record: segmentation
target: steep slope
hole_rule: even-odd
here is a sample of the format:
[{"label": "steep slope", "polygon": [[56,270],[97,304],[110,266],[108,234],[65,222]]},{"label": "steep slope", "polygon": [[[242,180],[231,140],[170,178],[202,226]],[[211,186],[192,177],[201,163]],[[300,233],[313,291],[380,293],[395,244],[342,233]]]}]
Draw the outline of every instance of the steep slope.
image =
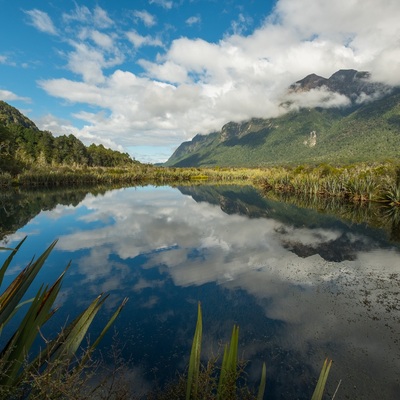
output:
[{"label": "steep slope", "polygon": [[39,130],[35,124],[18,110],[5,102],[0,100],[0,126],[4,126],[17,125],[37,131]]},{"label": "steep slope", "polygon": [[289,91],[301,92],[324,87],[328,90],[348,96],[352,104],[346,108],[335,108],[325,109],[321,108],[305,109],[290,112],[278,118],[266,119],[254,119],[240,123],[229,122],[218,132],[208,135],[197,135],[192,141],[183,143],[174,153],[165,165],[170,166],[261,166],[281,164],[320,163],[347,163],[365,161],[377,161],[400,157],[400,88],[390,88],[385,85],[368,81],[369,73],[352,70],[340,70],[328,79],[312,74],[291,86]]}]

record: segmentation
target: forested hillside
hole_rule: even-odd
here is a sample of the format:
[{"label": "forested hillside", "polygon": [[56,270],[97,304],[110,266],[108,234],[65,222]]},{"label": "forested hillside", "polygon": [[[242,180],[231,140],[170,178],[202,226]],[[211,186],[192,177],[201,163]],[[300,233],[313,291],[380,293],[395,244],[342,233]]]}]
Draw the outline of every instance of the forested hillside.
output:
[{"label": "forested hillside", "polygon": [[56,137],[51,133],[47,131],[42,131],[37,128],[35,124],[13,107],[0,100],[0,172],[4,172],[17,173],[23,169],[33,165],[40,166],[55,165],[108,166],[119,166],[132,164],[137,162],[130,157],[129,154],[107,149],[102,145],[98,145],[92,144],[87,147],[78,139],[72,135],[64,135]]},{"label": "forested hillside", "polygon": [[331,78],[326,79],[313,74],[291,86],[289,92],[299,94],[324,89],[328,95],[337,94],[348,98],[348,104],[340,107],[302,107],[298,110],[292,110],[288,101],[288,112],[277,118],[264,119],[260,118],[238,123],[230,122],[223,126],[221,130],[207,135],[197,135],[191,141],[182,143],[165,164],[167,166],[190,167],[222,166],[237,167],[257,167],[261,166],[330,163],[381,162],[400,158],[400,89],[368,82],[368,74],[350,70],[343,70],[333,74]]}]

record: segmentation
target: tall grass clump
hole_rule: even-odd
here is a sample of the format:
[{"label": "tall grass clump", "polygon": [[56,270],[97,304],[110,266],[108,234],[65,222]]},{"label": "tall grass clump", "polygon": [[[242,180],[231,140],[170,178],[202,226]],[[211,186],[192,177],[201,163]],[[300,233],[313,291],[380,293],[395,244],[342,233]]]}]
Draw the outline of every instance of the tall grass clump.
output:
[{"label": "tall grass clump", "polygon": [[[65,382],[78,382],[82,372],[92,353],[121,311],[126,301],[126,298],[105,325],[103,330],[94,342],[87,347],[83,355],[78,357],[77,353],[94,318],[106,300],[106,295],[100,295],[73,321],[51,340],[46,340],[43,349],[34,357],[30,354],[33,344],[40,333],[41,329],[56,311],[53,307],[61,286],[63,278],[67,270],[68,266],[54,283],[50,286],[41,286],[33,298],[22,302],[24,296],[55,246],[55,240],[36,260],[32,260],[4,290],[0,296],[0,334],[7,330],[10,322],[17,313],[22,313],[22,319],[15,331],[10,333],[0,353],[0,398],[58,398],[64,396],[60,389],[65,388]],[[0,249],[11,252],[0,269],[0,284],[1,288],[5,274],[26,238],[13,249],[1,248]],[[53,397],[48,397],[51,390]]]},{"label": "tall grass clump", "polygon": [[[200,362],[201,346],[203,326],[202,321],[202,315],[200,303],[198,303],[198,313],[196,327],[193,339],[187,376],[185,395],[174,387],[170,392],[155,398],[162,400],[172,398],[167,396],[174,392],[175,400],[183,399],[188,400],[212,399],[219,400],[242,400],[246,399],[250,400],[262,400],[264,397],[267,379],[267,372],[265,362],[263,364],[260,376],[260,381],[257,393],[252,392],[249,388],[238,383],[243,376],[243,364],[238,359],[239,337],[239,326],[235,325],[232,330],[231,339],[229,343],[225,345],[221,365],[219,368],[214,360],[207,362],[206,366],[202,366]],[[311,400],[321,400],[323,396],[326,383],[332,363],[332,361],[325,360],[314,392]]]}]

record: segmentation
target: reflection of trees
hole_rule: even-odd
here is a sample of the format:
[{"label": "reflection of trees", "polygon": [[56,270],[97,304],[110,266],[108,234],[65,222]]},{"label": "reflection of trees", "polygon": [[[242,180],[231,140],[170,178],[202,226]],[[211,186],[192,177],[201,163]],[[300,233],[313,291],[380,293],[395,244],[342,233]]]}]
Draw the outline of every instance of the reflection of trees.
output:
[{"label": "reflection of trees", "polygon": [[396,206],[392,206],[394,207],[389,207],[385,208],[383,212],[383,216],[387,221],[387,223],[390,227],[390,239],[393,241],[400,242],[400,207]]},{"label": "reflection of trees", "polygon": [[104,193],[111,188],[99,187],[91,188],[80,188],[37,190],[26,191],[22,190],[0,191],[0,241],[6,236],[13,233],[28,223],[34,217],[42,211],[47,210],[51,210],[59,204],[75,206],[81,202],[89,192],[95,195]]},{"label": "reflection of trees", "polygon": [[[369,202],[363,203],[354,203],[332,197],[324,197],[312,195],[295,195],[284,193],[262,193],[254,187],[246,186],[211,186],[202,185],[190,187],[178,187],[183,194],[192,196],[195,201],[200,202],[205,201],[209,203],[219,205],[223,211],[229,214],[247,215],[251,218],[273,218],[283,223],[287,223],[296,226],[331,226],[334,218],[338,218],[345,223],[357,224],[385,230],[392,241],[400,242],[400,210],[398,206],[389,209],[378,204]],[[339,221],[333,221],[337,225]]]},{"label": "reflection of trees", "polygon": [[357,224],[365,224],[372,228],[377,228],[385,230],[391,241],[400,242],[400,211],[399,207],[393,207],[389,208],[376,203],[369,202],[361,203],[355,203],[331,197],[327,198],[319,196],[305,195],[300,196],[286,195],[280,196],[278,193],[278,198],[284,201],[297,206],[316,210],[320,213],[334,216],[346,221]]}]

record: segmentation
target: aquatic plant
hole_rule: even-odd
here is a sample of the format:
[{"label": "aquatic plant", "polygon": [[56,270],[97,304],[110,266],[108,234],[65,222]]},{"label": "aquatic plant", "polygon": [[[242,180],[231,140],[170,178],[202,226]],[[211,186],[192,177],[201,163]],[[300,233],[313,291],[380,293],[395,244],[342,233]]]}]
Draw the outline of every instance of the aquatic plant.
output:
[{"label": "aquatic plant", "polygon": [[[239,335],[239,326],[235,325],[233,327],[230,342],[224,346],[224,350],[221,367],[219,373],[218,385],[215,384],[216,367],[214,361],[208,362],[202,374],[200,360],[202,333],[202,314],[200,302],[198,304],[198,313],[196,327],[193,339],[188,370],[186,386],[186,400],[208,399],[225,400],[243,399],[238,394],[238,388],[237,383],[243,371],[239,366],[238,357]],[[325,387],[332,364],[332,360],[326,359],[323,365],[313,394],[311,400],[322,400]],[[257,396],[251,394],[248,389],[244,391],[246,398],[250,398],[259,400],[263,399],[266,386],[266,365],[264,361],[262,368],[260,381]],[[206,382],[202,389],[206,391],[199,395],[199,381]],[[177,391],[175,393],[176,399],[180,398]],[[155,397],[159,399],[170,398],[160,396],[162,397]]]},{"label": "aquatic plant", "polygon": [[[79,375],[90,356],[121,311],[128,299],[125,299],[111,317],[98,337],[86,350],[79,359],[76,354],[94,318],[107,298],[107,295],[101,294],[73,321],[66,327],[52,341],[46,341],[44,348],[34,359],[30,361],[29,353],[36,338],[41,331],[42,326],[49,320],[56,311],[53,306],[61,287],[61,283],[69,265],[65,269],[59,277],[50,287],[42,285],[33,298],[22,302],[21,301],[58,241],[54,241],[36,260],[32,260],[6,288],[0,297],[0,335],[17,312],[21,312],[24,305],[30,304],[16,330],[10,336],[0,353],[0,394],[9,396],[24,393],[24,397],[38,389],[35,385],[39,376],[54,376],[59,375],[58,379],[61,381],[71,374]],[[7,270],[26,238],[24,238],[14,249],[0,248],[11,252],[0,269],[0,287]]]},{"label": "aquatic plant", "polygon": [[393,205],[400,206],[400,181],[399,183],[395,182],[387,184],[384,188],[382,198],[383,201],[387,202],[391,205]]}]

